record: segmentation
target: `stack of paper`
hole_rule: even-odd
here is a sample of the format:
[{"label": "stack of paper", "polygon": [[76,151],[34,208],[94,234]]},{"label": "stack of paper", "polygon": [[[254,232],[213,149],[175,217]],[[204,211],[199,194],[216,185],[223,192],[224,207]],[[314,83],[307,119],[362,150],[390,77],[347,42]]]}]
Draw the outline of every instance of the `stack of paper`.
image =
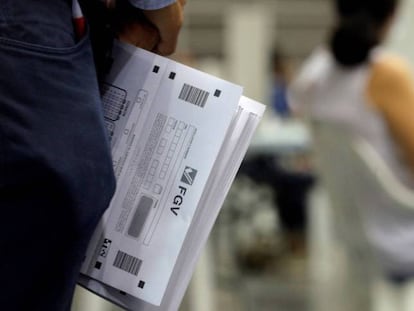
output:
[{"label": "stack of paper", "polygon": [[243,96],[241,87],[188,67],[168,59],[125,44],[117,43],[114,49],[114,62],[102,90],[106,123],[111,137],[111,144],[117,181],[117,190],[109,208],[97,228],[89,246],[81,271],[80,284],[101,296],[129,310],[160,311],[178,309],[189,282],[197,260],[205,243],[258,124],[264,112],[264,106]]}]

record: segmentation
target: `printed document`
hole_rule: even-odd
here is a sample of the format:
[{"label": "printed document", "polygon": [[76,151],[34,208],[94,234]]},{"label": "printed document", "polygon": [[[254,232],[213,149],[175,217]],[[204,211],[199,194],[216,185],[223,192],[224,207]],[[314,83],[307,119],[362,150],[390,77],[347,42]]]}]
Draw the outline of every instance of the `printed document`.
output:
[{"label": "printed document", "polygon": [[80,284],[127,309],[134,310],[177,310],[191,276],[192,271],[247,148],[253,133],[264,111],[263,105],[243,97],[241,87],[157,55],[126,44],[117,43],[113,51],[114,61],[105,83],[101,86],[104,108],[104,115],[111,142],[114,169],[117,177],[117,189],[110,205],[97,228],[90,243],[81,271]]}]

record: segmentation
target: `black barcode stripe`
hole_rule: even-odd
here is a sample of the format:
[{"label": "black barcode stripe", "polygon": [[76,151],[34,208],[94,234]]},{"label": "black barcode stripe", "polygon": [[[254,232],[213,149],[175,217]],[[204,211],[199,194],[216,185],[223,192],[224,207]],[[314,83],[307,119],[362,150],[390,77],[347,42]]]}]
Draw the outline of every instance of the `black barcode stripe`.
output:
[{"label": "black barcode stripe", "polygon": [[207,101],[209,94],[209,92],[203,90],[195,87],[188,84],[184,84],[182,89],[179,95],[179,99],[180,99],[198,106],[200,107],[204,107]]},{"label": "black barcode stripe", "polygon": [[142,260],[139,259],[135,257],[121,251],[118,251],[115,259],[113,265],[114,266],[129,273],[134,275],[138,275],[138,273],[142,264]]}]

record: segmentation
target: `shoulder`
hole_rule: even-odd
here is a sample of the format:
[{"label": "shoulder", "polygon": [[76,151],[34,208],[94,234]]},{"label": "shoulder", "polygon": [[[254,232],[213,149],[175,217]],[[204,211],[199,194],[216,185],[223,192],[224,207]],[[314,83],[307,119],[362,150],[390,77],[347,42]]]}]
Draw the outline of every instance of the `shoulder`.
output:
[{"label": "shoulder", "polygon": [[303,63],[296,72],[295,76],[289,85],[287,95],[289,105],[294,113],[301,114],[304,107],[308,105],[314,91],[322,77],[327,70],[326,69],[329,63],[329,53],[322,47],[321,47],[314,50],[308,58]]},{"label": "shoulder", "polygon": [[371,100],[380,105],[392,100],[394,96],[400,96],[414,87],[414,83],[412,74],[410,64],[402,58],[396,55],[388,53],[384,53],[374,58],[374,59],[371,65],[371,72],[368,83],[367,88],[368,95]]},{"label": "shoulder", "polygon": [[296,73],[290,87],[291,91],[302,92],[306,92],[309,88],[315,81],[315,80],[319,80],[327,65],[329,56],[327,52],[323,48],[319,48],[314,50],[312,54],[305,60]]},{"label": "shoulder", "polygon": [[371,75],[370,80],[374,82],[384,82],[394,84],[398,84],[412,79],[412,74],[411,70],[410,65],[407,61],[402,58],[398,56],[393,54],[388,53],[376,57],[372,63]]},{"label": "shoulder", "polygon": [[311,77],[318,74],[319,73],[330,63],[331,59],[330,53],[323,47],[318,47],[320,48],[315,49],[305,61],[301,67],[299,72],[299,76],[306,76]]}]

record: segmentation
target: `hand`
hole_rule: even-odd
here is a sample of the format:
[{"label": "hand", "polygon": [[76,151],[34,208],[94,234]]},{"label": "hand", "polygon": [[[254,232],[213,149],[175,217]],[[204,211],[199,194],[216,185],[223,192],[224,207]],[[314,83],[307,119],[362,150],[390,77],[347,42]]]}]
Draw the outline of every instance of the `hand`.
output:
[{"label": "hand", "polygon": [[[170,55],[175,51],[179,32],[181,28],[183,20],[183,8],[185,4],[185,0],[178,0],[178,1],[164,8],[153,10],[141,10],[135,9],[131,11],[131,8],[127,9],[120,9],[120,15],[118,18],[122,25],[118,30],[118,36],[120,40],[162,55]],[[131,12],[134,12],[132,17]]]},{"label": "hand", "polygon": [[118,34],[118,39],[122,41],[144,49],[146,50],[155,52],[157,46],[160,41],[160,36],[158,30],[150,23],[144,18],[142,18],[137,20],[124,24],[122,28]]},{"label": "hand", "polygon": [[185,4],[185,0],[178,0],[178,1],[164,8],[156,10],[147,10],[143,11],[144,15],[153,26],[158,30],[159,36],[159,41],[154,50],[157,53],[161,55],[170,55],[175,51],[178,39],[178,35],[182,25],[183,21],[183,9]]}]

